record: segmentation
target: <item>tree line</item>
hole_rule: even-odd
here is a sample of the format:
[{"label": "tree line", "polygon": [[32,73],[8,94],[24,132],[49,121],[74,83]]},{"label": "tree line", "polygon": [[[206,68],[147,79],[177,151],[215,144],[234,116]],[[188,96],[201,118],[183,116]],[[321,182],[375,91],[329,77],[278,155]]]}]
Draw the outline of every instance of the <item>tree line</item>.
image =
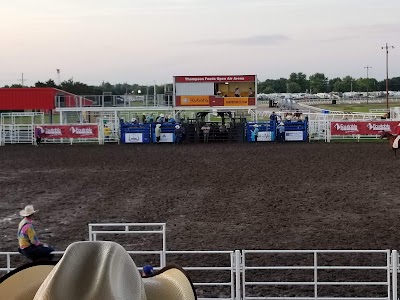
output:
[{"label": "tree line", "polygon": [[[327,78],[323,73],[316,73],[307,77],[307,75],[301,72],[297,73],[292,72],[288,78],[270,79],[263,81],[258,80],[257,87],[257,92],[266,94],[275,93],[326,93],[335,92],[340,93],[347,92],[386,91],[386,80],[379,81],[374,78],[355,78],[348,76],[341,78],[337,77],[332,79]],[[104,82],[98,86],[90,85],[70,79],[62,82],[58,85],[51,79],[44,82],[39,81],[35,83],[33,87],[51,87],[56,88],[78,95],[99,95],[107,92],[116,95],[132,94],[139,95],[153,95],[156,88],[156,94],[163,94],[168,91],[172,91],[172,84],[150,86],[124,83],[112,84],[108,82]],[[400,77],[394,77],[388,80],[389,90],[396,91],[400,91]],[[7,85],[3,88],[18,88],[27,87],[20,84],[14,84],[10,86]]]}]

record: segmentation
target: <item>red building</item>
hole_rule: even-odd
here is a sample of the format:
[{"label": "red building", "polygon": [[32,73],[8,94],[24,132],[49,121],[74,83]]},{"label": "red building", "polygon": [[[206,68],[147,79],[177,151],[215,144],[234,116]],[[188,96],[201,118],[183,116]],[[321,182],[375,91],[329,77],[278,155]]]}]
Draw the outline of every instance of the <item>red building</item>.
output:
[{"label": "red building", "polygon": [[[20,111],[33,110],[50,111],[56,109],[56,97],[61,97],[65,99],[63,105],[65,107],[69,107],[76,106],[76,101],[73,100],[78,96],[55,88],[0,88],[0,111]],[[84,105],[88,106],[92,105],[92,101],[84,98]]]}]

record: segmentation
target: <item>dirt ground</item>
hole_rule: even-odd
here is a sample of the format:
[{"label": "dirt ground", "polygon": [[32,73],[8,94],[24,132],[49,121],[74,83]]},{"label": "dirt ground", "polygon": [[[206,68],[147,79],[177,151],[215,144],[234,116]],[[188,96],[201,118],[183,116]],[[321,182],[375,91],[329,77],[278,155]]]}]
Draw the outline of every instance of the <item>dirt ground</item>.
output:
[{"label": "dirt ground", "polygon": [[45,145],[41,147],[10,145],[0,148],[0,251],[17,251],[16,231],[20,219],[17,212],[29,203],[39,210],[35,223],[39,235],[43,241],[55,246],[57,250],[64,250],[71,242],[88,239],[88,223],[147,222],[165,222],[167,226],[167,250],[295,249],[400,249],[400,196],[400,159],[395,159],[387,144],[383,143],[289,143],[282,145],[268,143],[252,144],[166,145]]}]

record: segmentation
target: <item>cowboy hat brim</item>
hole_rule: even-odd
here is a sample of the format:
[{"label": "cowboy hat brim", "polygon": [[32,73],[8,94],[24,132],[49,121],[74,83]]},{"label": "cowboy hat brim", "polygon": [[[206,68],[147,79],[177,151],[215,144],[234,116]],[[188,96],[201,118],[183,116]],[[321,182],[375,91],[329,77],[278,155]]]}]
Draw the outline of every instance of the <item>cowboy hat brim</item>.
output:
[{"label": "cowboy hat brim", "polygon": [[49,274],[53,269],[57,262],[47,262],[34,262],[26,264],[12,271],[0,278],[0,295],[6,296],[7,299],[22,300],[30,299],[34,299],[36,293],[39,288]]},{"label": "cowboy hat brim", "polygon": [[154,300],[197,300],[191,281],[183,270],[176,266],[164,268],[149,278],[142,278],[133,260],[122,246],[113,242],[78,242],[70,245],[59,262],[48,275],[40,286],[35,295],[34,300],[89,299],[115,299]]},{"label": "cowboy hat brim", "polygon": [[24,210],[21,210],[20,212],[20,216],[26,217],[38,212],[38,210],[34,210],[34,211],[28,213]]}]

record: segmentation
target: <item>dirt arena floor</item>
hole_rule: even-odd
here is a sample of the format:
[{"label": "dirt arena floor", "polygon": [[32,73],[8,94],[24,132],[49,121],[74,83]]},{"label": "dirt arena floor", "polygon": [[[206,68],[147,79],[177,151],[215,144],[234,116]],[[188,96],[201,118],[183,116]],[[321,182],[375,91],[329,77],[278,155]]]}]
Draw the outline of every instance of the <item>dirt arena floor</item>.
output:
[{"label": "dirt arena floor", "polygon": [[45,145],[41,147],[10,145],[0,148],[0,251],[17,251],[16,231],[20,218],[17,212],[29,203],[40,211],[36,216],[35,224],[41,240],[55,246],[56,250],[64,250],[71,242],[88,239],[88,223],[163,222],[167,224],[167,250],[298,249],[400,249],[400,157],[395,159],[387,144],[383,143],[289,143],[281,145],[269,143],[262,144],[154,145]]}]

